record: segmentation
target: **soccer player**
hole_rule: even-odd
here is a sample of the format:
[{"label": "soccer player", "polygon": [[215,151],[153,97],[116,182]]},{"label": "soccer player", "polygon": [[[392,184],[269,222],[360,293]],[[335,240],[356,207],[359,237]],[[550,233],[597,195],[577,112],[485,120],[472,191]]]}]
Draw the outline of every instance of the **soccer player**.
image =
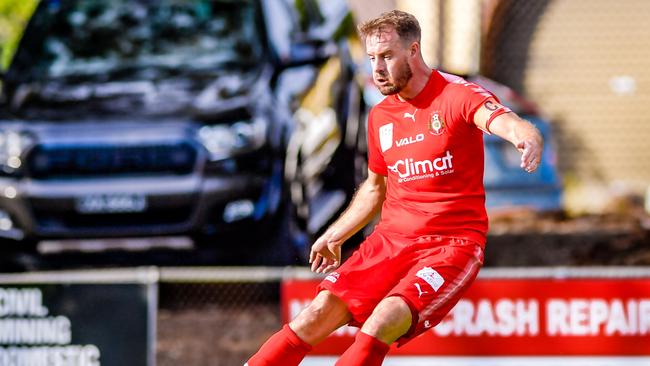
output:
[{"label": "soccer player", "polygon": [[[319,292],[309,306],[268,340],[248,362],[247,366],[297,366],[313,346],[344,324],[361,327],[353,343],[335,365],[380,365],[393,342],[403,344],[439,323],[453,307],[474,280],[482,264],[487,230],[483,176],[484,163],[482,133],[492,133],[510,142],[521,152],[521,168],[528,172],[534,171],[540,163],[543,141],[539,131],[500,103],[494,95],[477,85],[430,68],[424,62],[421,53],[419,24],[412,14],[394,10],[360,25],[359,32],[365,42],[375,85],[386,98],[371,110],[368,123],[368,177],[360,186],[345,212],[312,244],[310,256],[311,270],[317,273],[329,273],[319,285]],[[372,219],[381,210],[381,218],[374,230],[344,264],[340,266],[342,244]]]}]

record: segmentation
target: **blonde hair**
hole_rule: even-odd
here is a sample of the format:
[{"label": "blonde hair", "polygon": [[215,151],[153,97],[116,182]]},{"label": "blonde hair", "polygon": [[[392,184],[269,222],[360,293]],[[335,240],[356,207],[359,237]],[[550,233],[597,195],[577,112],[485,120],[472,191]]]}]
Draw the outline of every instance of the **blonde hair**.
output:
[{"label": "blonde hair", "polygon": [[420,42],[421,38],[421,30],[417,19],[411,14],[398,10],[393,10],[388,12],[382,13],[379,17],[369,20],[358,25],[358,31],[362,39],[366,39],[370,35],[390,29],[395,29],[395,30],[402,41],[409,42],[415,41]]}]

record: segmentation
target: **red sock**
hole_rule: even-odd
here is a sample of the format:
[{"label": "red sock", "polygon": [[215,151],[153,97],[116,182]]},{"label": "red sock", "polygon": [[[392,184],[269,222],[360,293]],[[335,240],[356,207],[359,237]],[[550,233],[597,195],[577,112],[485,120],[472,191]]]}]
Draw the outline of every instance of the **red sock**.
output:
[{"label": "red sock", "polygon": [[246,365],[251,366],[298,366],[305,356],[312,348],[312,346],[300,339],[288,325],[284,325],[282,329],[269,338],[261,347],[256,354],[250,358]]},{"label": "red sock", "polygon": [[390,346],[381,341],[376,338],[359,331],[356,336],[355,341],[343,354],[334,366],[380,366],[389,350]]}]

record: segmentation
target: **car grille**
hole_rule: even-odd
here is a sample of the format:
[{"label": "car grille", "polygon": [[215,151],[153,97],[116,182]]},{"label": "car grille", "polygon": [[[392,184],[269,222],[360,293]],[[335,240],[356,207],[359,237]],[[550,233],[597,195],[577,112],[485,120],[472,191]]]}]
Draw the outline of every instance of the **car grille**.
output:
[{"label": "car grille", "polygon": [[41,179],[78,176],[130,175],[144,173],[179,174],[177,175],[188,174],[194,169],[198,155],[195,147],[186,142],[159,144],[143,146],[115,145],[76,145],[70,146],[62,145],[39,145],[30,154],[28,158],[28,176]]},{"label": "car grille", "polygon": [[104,235],[137,235],[144,234],[149,235],[165,233],[176,230],[181,226],[186,226],[190,224],[192,216],[196,211],[197,196],[190,194],[185,195],[171,195],[151,199],[146,210],[142,212],[131,212],[84,214],[76,211],[74,199],[48,198],[30,198],[28,201],[37,231],[47,235],[54,234],[99,236]]}]

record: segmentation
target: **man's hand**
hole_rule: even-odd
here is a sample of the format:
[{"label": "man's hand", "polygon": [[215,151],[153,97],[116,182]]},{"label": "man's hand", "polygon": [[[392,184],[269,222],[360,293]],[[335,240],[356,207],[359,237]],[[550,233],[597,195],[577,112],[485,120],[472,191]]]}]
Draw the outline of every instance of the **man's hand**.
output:
[{"label": "man's hand", "polygon": [[346,210],[312,245],[309,260],[311,264],[311,271],[318,273],[327,273],[338,267],[341,263],[341,247],[343,243],[355,233],[362,229],[379,211],[385,198],[386,184],[386,177],[378,174],[368,168],[368,177],[360,186]]},{"label": "man's hand", "polygon": [[539,166],[541,162],[541,158],[543,147],[543,143],[541,139],[536,136],[524,139],[516,146],[518,150],[522,153],[520,167],[529,173],[534,172]]},{"label": "man's hand", "polygon": [[314,242],[311,248],[309,263],[311,263],[311,270],[316,273],[327,273],[338,267],[340,265],[341,257],[341,247],[343,243],[343,239],[339,236],[335,230],[328,230]]}]

